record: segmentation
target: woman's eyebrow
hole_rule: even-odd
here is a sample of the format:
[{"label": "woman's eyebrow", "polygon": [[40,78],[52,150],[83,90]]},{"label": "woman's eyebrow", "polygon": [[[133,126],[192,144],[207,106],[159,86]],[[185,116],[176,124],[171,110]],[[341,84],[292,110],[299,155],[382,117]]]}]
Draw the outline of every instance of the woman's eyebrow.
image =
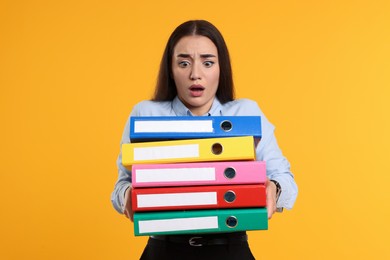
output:
[{"label": "woman's eyebrow", "polygon": [[[212,58],[216,57],[216,55],[212,54],[201,54],[200,57],[203,58]],[[186,54],[182,53],[183,54],[178,54],[177,57],[184,58],[191,58],[191,55],[190,54]]]},{"label": "woman's eyebrow", "polygon": [[213,54],[201,54],[200,57],[203,58],[214,58],[217,56]]},{"label": "woman's eyebrow", "polygon": [[191,55],[187,54],[178,54],[177,57],[184,58],[191,58]]}]

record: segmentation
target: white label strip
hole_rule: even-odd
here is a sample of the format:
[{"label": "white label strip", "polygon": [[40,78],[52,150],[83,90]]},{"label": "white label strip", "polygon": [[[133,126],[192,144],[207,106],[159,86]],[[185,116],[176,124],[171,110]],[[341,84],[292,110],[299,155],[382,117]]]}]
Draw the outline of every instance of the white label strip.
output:
[{"label": "white label strip", "polygon": [[216,180],[216,175],[215,168],[203,167],[205,168],[176,168],[154,169],[138,169],[135,171],[136,183],[162,182],[176,182],[199,181],[209,181]]},{"label": "white label strip", "polygon": [[168,146],[150,147],[146,147],[134,148],[134,161],[148,160],[169,159],[182,158],[186,158],[199,157],[199,144],[192,144],[190,145],[182,145]]},{"label": "white label strip", "polygon": [[160,121],[134,121],[134,133],[155,133],[159,132],[166,133],[193,133],[191,132],[200,133],[198,132],[212,133],[213,131],[212,120],[175,120],[167,121],[164,120]]},{"label": "white label strip", "polygon": [[178,231],[191,230],[215,229],[218,229],[218,216],[209,216],[207,217],[180,218],[161,220],[146,220],[138,222],[139,226],[139,233],[160,232]]},{"label": "white label strip", "polygon": [[139,208],[156,207],[181,206],[207,205],[217,205],[217,192],[192,192],[190,193],[177,193],[155,194],[137,194],[137,203]]}]

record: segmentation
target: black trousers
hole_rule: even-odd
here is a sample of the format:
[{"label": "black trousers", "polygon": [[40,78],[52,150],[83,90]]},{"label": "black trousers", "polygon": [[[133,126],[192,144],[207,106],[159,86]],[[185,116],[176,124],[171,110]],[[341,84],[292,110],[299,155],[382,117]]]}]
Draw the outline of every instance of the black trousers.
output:
[{"label": "black trousers", "polygon": [[[200,259],[205,260],[209,259],[238,260],[250,260],[255,259],[251,252],[247,241],[243,241],[230,243],[205,245],[197,246],[193,246],[184,240],[181,242],[174,240],[174,241],[149,238],[148,242],[140,259],[143,260],[172,260],[191,260]],[[193,235],[197,237],[200,235]]]}]

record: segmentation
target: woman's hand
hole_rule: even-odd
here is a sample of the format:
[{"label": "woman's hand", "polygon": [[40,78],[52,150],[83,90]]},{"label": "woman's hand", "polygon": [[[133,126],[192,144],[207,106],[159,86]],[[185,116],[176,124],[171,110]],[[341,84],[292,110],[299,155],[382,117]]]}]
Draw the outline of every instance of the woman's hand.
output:
[{"label": "woman's hand", "polygon": [[265,185],[266,185],[266,200],[268,215],[268,219],[271,219],[273,214],[276,212],[276,185],[267,178]]},{"label": "woman's hand", "polygon": [[131,192],[132,188],[130,187],[126,190],[125,194],[125,198],[124,199],[125,203],[124,208],[124,212],[123,212],[127,218],[128,218],[133,222],[132,202],[131,196]]}]

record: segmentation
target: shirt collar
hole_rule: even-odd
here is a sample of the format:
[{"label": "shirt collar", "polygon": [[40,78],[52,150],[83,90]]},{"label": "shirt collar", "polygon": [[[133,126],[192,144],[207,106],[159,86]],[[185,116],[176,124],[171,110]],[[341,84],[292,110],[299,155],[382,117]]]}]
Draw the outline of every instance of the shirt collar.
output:
[{"label": "shirt collar", "polygon": [[[172,103],[172,108],[176,115],[179,116],[193,116],[193,115],[189,109],[184,105],[178,97],[177,95],[173,100]],[[212,105],[210,110],[209,111],[209,112],[202,116],[221,116],[221,105],[220,101],[216,98],[215,98]]]}]

